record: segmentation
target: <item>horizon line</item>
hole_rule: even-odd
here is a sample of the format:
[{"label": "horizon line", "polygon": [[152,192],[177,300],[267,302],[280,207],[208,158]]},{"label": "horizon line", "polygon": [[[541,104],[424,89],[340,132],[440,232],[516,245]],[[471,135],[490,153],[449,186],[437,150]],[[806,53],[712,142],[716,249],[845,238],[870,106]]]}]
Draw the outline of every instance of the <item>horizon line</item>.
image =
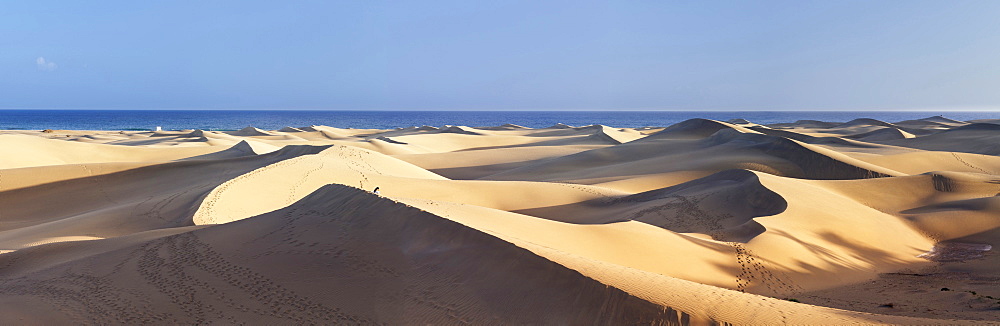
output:
[{"label": "horizon line", "polygon": [[762,109],[758,110],[748,109],[739,110],[727,109],[288,109],[266,108],[0,108],[0,111],[305,111],[328,112],[334,111],[351,112],[491,112],[1000,112],[1000,107],[978,108],[967,108],[943,109],[920,108],[908,109]]}]

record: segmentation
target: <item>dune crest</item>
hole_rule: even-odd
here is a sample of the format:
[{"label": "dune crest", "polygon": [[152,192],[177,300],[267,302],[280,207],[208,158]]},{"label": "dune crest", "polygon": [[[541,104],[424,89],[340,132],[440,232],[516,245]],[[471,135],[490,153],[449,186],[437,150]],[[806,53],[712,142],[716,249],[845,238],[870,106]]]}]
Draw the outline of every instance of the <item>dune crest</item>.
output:
[{"label": "dune crest", "polygon": [[249,126],[237,131],[227,132],[227,134],[234,136],[270,136],[274,135],[273,133],[263,130],[250,126]]},{"label": "dune crest", "polygon": [[662,130],[649,135],[645,138],[650,140],[659,139],[698,139],[710,136],[721,130],[728,129],[746,133],[756,133],[753,131],[733,124],[707,119],[690,119],[685,121],[668,127]]}]

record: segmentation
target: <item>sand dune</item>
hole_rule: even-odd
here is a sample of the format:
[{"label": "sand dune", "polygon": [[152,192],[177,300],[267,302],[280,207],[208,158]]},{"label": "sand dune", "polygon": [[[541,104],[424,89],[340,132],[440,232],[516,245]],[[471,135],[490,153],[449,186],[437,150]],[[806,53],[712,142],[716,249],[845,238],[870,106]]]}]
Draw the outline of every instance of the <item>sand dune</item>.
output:
[{"label": "sand dune", "polygon": [[[262,323],[310,322],[335,323],[387,323],[476,324],[501,322],[519,324],[577,323],[632,324],[679,318],[678,313],[604,285],[577,272],[471,228],[343,186],[328,186],[292,207],[249,220],[196,230],[140,243],[36,271],[27,276],[3,281],[0,291],[6,308],[27,310],[54,300],[65,302],[58,314],[39,315],[37,321],[52,323],[194,323],[251,321]],[[107,311],[109,302],[133,308]],[[101,287],[101,292],[88,294],[87,284]],[[2,314],[8,322],[17,322],[19,315]],[[320,285],[309,274],[324,274]],[[57,249],[39,256],[54,255]],[[448,238],[443,245],[435,239]],[[516,285],[498,288],[496,284]],[[288,274],[290,265],[297,271]]]},{"label": "sand dune", "polygon": [[[0,223],[0,250],[14,250],[69,237],[107,238],[167,227],[193,225],[192,216],[198,204],[209,191],[230,179],[280,161],[320,151],[323,147],[309,147],[297,146],[258,156],[219,160],[203,160],[152,165],[110,173],[98,173],[78,178],[67,177],[60,181],[5,191],[0,199],[0,207],[3,219]],[[55,173],[64,169],[50,169],[33,173]],[[22,205],[26,202],[50,203],[46,205]],[[78,169],[86,170],[92,167],[79,164]]]},{"label": "sand dune", "polygon": [[970,123],[968,122],[960,121],[952,119],[947,118],[943,116],[937,115],[939,116],[934,116],[920,119],[918,120],[932,122],[948,125],[955,126],[959,126],[964,125]]},{"label": "sand dune", "polygon": [[860,134],[848,136],[850,138],[854,138],[860,141],[867,142],[887,140],[891,140],[911,138],[916,137],[912,134],[899,129],[890,127],[876,130]]},{"label": "sand dune", "polygon": [[831,128],[841,124],[836,122],[829,122],[814,120],[797,120],[796,122],[788,123],[781,123],[771,124],[770,126],[774,127],[785,128],[792,128],[796,127],[805,128]]},{"label": "sand dune", "polygon": [[[729,170],[674,186],[611,199],[603,198],[561,206],[518,211],[521,213],[574,223],[597,224],[634,220],[661,227],[679,233],[698,233],[707,234],[718,240],[751,237],[764,231],[758,223],[751,221],[753,217],[772,215],[782,212],[787,204],[783,198],[760,184],[755,174],[745,170]],[[712,212],[693,218],[689,215],[694,209]]]},{"label": "sand dune", "polygon": [[531,129],[520,125],[515,124],[508,123],[498,126],[475,127],[475,129],[486,130],[510,130],[529,129]]},{"label": "sand dune", "polygon": [[[844,138],[853,138],[859,135],[855,135],[844,137],[824,135],[816,136],[803,133],[779,129],[774,129],[760,126],[748,128],[751,130],[768,135],[786,138],[810,144],[825,145],[835,145],[857,147],[870,147],[873,145],[851,141]],[[888,128],[884,128],[874,131],[861,134],[864,135],[880,131]]]},{"label": "sand dune", "polygon": [[888,140],[880,143],[934,151],[951,151],[992,155],[1000,155],[1000,146],[998,133],[1000,125],[985,123],[976,123],[957,127],[921,137],[895,140]]},{"label": "sand dune", "polygon": [[278,130],[278,131],[283,132],[306,132],[305,130],[289,126],[287,126]]},{"label": "sand dune", "polygon": [[[256,148],[245,140],[243,140],[229,148],[228,149],[212,153],[186,158],[183,160],[194,160],[219,159],[232,158],[262,154],[276,150],[278,148],[271,148],[261,149],[261,144]],[[257,152],[261,150],[261,153]],[[272,147],[265,145],[263,146]]]},{"label": "sand dune", "polygon": [[522,146],[465,150],[461,151],[439,153],[427,152],[395,155],[393,156],[446,177],[457,179],[475,179],[529,165],[545,160],[559,157],[592,149],[606,147],[606,145],[582,145]]},{"label": "sand dune", "polygon": [[646,140],[663,139],[701,139],[712,135],[721,130],[730,129],[746,133],[753,133],[753,131],[732,124],[706,119],[691,119],[668,127],[662,130],[649,135],[645,138]]},{"label": "sand dune", "polygon": [[892,128],[897,128],[897,126],[891,123],[886,122],[875,119],[865,118],[858,118],[842,124],[836,126],[833,128],[844,128],[858,126],[880,126]]},{"label": "sand dune", "polygon": [[570,129],[574,128],[574,127],[561,123],[557,123],[553,125],[542,129]]},{"label": "sand dune", "polygon": [[846,122],[812,121],[760,125],[739,118],[725,122],[696,118],[669,126],[634,128],[556,125],[535,130],[510,123],[494,127],[420,126],[387,130],[308,126],[265,130],[249,127],[236,131],[0,131],[0,320],[7,324],[661,324],[997,324],[1000,260],[992,248],[1000,245],[1000,127],[987,121],[963,122],[940,116],[897,122],[861,118]]},{"label": "sand dune", "polygon": [[[633,142],[562,157],[484,177],[483,179],[502,180],[573,181],[591,184],[641,178],[665,180],[661,186],[683,182],[727,169],[749,169],[779,175],[803,178],[830,179],[847,179],[897,175],[901,173],[886,168],[867,163],[825,148],[802,143],[787,138],[765,135],[750,131],[746,133],[737,129],[719,129],[709,136],[698,139],[656,138],[670,134],[668,129]],[[695,137],[685,132],[683,137]]]},{"label": "sand dune", "polygon": [[275,134],[250,126],[249,126],[240,130],[231,132],[227,132],[227,134],[235,136],[271,136]]},{"label": "sand dune", "polygon": [[206,154],[220,150],[216,148],[200,147],[177,147],[161,148],[121,147],[108,145],[66,141],[19,135],[0,135],[0,151],[9,154],[0,156],[0,168],[5,169],[24,167],[84,163],[119,162],[157,161],[168,161]]}]

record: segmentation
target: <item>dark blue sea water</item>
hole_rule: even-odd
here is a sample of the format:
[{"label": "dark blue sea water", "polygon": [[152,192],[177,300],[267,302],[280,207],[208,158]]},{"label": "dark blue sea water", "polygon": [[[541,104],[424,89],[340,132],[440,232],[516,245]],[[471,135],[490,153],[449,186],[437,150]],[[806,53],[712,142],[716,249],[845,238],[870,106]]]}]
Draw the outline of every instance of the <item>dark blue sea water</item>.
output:
[{"label": "dark blue sea water", "polygon": [[844,122],[857,118],[872,118],[890,122],[940,115],[957,120],[1000,118],[1000,112],[908,112],[892,111],[860,112],[804,111],[800,112],[776,111],[721,112],[717,111],[464,111],[300,111],[164,110],[0,110],[0,129],[23,129],[30,130],[53,129],[80,130],[149,130],[159,126],[166,130],[193,129],[216,130],[234,130],[249,126],[271,130],[289,126],[325,125],[343,128],[376,128],[383,129],[424,125],[439,126],[443,125],[492,126],[510,123],[536,128],[546,127],[558,123],[576,126],[601,124],[618,127],[666,126],[692,118],[705,118],[719,120],[739,118],[762,124],[789,122],[805,119]]}]

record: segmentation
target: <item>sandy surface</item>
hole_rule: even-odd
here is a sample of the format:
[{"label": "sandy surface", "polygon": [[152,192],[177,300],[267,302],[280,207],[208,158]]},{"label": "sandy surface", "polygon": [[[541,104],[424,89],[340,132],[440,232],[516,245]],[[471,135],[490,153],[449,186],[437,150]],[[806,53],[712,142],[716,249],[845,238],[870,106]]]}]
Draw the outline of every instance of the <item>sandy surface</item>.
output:
[{"label": "sandy surface", "polygon": [[670,126],[637,129],[602,126],[527,128],[515,125],[487,127],[447,126],[373,130],[315,126],[262,130],[250,127],[236,131],[0,131],[0,321],[4,324],[612,324],[979,324],[1000,322],[1000,257],[993,249],[1000,244],[1000,128],[996,120],[966,122],[935,117],[893,123],[861,118],[847,122],[802,121],[772,125],[693,119]]}]

